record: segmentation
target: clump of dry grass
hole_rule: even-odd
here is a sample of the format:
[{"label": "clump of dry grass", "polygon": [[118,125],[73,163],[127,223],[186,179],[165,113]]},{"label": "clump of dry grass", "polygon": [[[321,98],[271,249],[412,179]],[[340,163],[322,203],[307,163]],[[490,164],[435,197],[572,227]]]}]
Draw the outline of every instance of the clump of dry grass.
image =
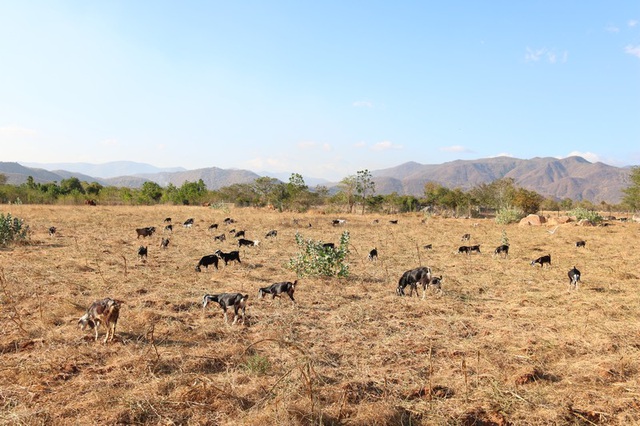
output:
[{"label": "clump of dry grass", "polygon": [[[331,217],[318,212],[302,215],[250,209],[223,212],[211,208],[178,206],[80,208],[76,207],[11,205],[4,210],[24,219],[33,231],[31,243],[0,251],[0,358],[0,422],[20,424],[104,423],[109,424],[461,424],[627,424],[640,422],[638,299],[638,246],[628,235],[638,232],[636,223],[617,223],[607,227],[581,227],[564,223],[552,235],[543,227],[499,226],[490,221],[432,218],[424,224],[417,214],[398,215],[399,225],[391,225],[386,218],[372,225],[373,216],[348,215],[345,227],[331,227]],[[257,289],[273,282],[296,279],[285,263],[297,252],[293,237],[299,229],[309,238],[337,243],[343,230],[350,231],[350,278],[305,278],[298,282],[295,307],[283,300],[257,299]],[[241,248],[242,263],[196,273],[193,268],[202,255],[238,248],[232,238],[217,244],[207,227],[231,215],[250,238],[263,240],[259,247]],[[102,345],[77,328],[77,320],[93,300],[111,296],[125,301],[113,344]],[[425,299],[395,296],[395,288],[402,271],[424,264],[443,277],[444,294],[428,293]],[[205,292],[241,292],[250,294],[246,325],[225,326],[218,306],[202,309],[201,298]],[[158,247],[163,233],[137,240],[134,228],[161,225],[167,215],[177,222],[194,216],[194,228],[176,227],[167,250]],[[456,251],[463,233],[472,233],[471,244],[482,244],[482,254],[456,255]],[[582,271],[583,282],[579,291],[570,291],[566,274],[574,264]],[[492,248],[501,244],[505,229],[511,246],[509,258],[491,257]],[[552,268],[533,268],[528,262],[550,251],[553,257]],[[135,254],[140,244],[149,246],[149,259],[142,263]],[[368,250],[377,247],[379,260],[367,261]],[[575,249],[577,238],[590,241],[586,249]],[[263,239],[265,232],[277,228],[278,238]],[[48,236],[49,225],[58,227],[55,236]],[[217,234],[231,230],[222,224]]]}]

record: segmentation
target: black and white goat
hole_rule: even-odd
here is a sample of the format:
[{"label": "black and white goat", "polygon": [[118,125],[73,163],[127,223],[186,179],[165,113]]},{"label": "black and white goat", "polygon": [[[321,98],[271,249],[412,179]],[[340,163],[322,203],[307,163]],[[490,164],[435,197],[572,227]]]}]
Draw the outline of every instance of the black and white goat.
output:
[{"label": "black and white goat", "polygon": [[219,294],[205,294],[203,297],[203,312],[209,302],[217,302],[223,310],[225,323],[228,323],[228,318],[227,309],[232,306],[234,310],[234,320],[232,324],[237,323],[239,311],[241,311],[242,318],[242,322],[245,323],[245,316],[246,306],[249,295],[243,295],[240,293],[223,293]]},{"label": "black and white goat", "polygon": [[499,246],[494,250],[494,256],[501,254],[502,254],[505,259],[508,255],[509,251],[509,245],[504,244]]},{"label": "black and white goat", "polygon": [[173,225],[172,224],[168,224],[170,225],[166,225],[163,229],[163,232],[168,232],[172,233],[173,229]]},{"label": "black and white goat", "polygon": [[568,271],[568,275],[570,283],[569,286],[574,288],[576,290],[579,283],[581,278],[581,274],[579,270],[574,266],[571,270]]},{"label": "black and white goat", "polygon": [[409,297],[411,297],[413,292],[418,296],[418,284],[420,284],[425,290],[433,275],[430,267],[419,267],[404,272],[399,281],[396,292],[399,296],[405,296],[405,287],[409,286]]},{"label": "black and white goat", "polygon": [[236,222],[235,221],[235,220],[229,217],[228,217],[223,220],[224,225],[225,224],[228,225]]},{"label": "black and white goat", "polygon": [[183,224],[184,227],[186,228],[190,228],[192,227],[194,223],[194,219],[192,218],[188,218]]},{"label": "black and white goat", "polygon": [[461,240],[462,241],[470,241],[471,237],[471,234],[467,233],[466,233],[462,235]]},{"label": "black and white goat", "polygon": [[551,264],[551,256],[549,253],[548,255],[542,256],[530,262],[532,266],[539,264],[542,268],[546,263],[550,268]]},{"label": "black and white goat", "polygon": [[201,266],[203,266],[208,269],[208,266],[213,264],[216,269],[218,269],[218,265],[219,259],[217,255],[216,254],[212,254],[210,255],[206,255],[202,257],[196,266],[195,269],[196,272],[201,272]]},{"label": "black and white goat", "polygon": [[226,240],[226,236],[223,232],[222,234],[215,236],[214,237],[214,241],[224,241]]},{"label": "black and white goat", "polygon": [[81,331],[87,327],[95,329],[95,339],[97,342],[99,335],[99,327],[103,324],[107,329],[105,338],[103,343],[113,339],[115,334],[116,325],[119,317],[119,312],[122,301],[109,298],[105,298],[105,299],[94,301],[89,307],[84,315],[79,319],[78,323],[81,327]]},{"label": "black and white goat", "polygon": [[218,229],[218,225],[216,222],[215,224],[211,224],[208,228],[209,231],[211,231],[215,229]]},{"label": "black and white goat", "polygon": [[274,229],[275,230],[273,230],[268,231],[264,238],[277,237],[278,231]]},{"label": "black and white goat", "polygon": [[162,249],[166,249],[168,246],[170,241],[169,238],[162,238],[160,245],[160,246]]},{"label": "black and white goat", "polygon": [[267,287],[261,288],[259,289],[258,296],[262,300],[266,294],[272,294],[272,301],[276,296],[279,297],[283,294],[287,294],[291,300],[294,304],[296,303],[294,297],[293,297],[297,283],[297,279],[293,282],[283,282],[275,283]]},{"label": "black and white goat", "polygon": [[376,247],[369,252],[368,259],[370,261],[377,260],[378,258],[378,252]]},{"label": "black and white goat", "polygon": [[172,218],[171,217],[167,217],[164,219],[164,223],[170,223],[172,222]]},{"label": "black and white goat", "polygon": [[247,246],[259,246],[260,242],[260,241],[257,240],[255,241],[242,238],[238,239],[238,247]]},{"label": "black and white goat", "polygon": [[238,261],[236,262],[241,263],[239,251],[232,251],[228,253],[222,252],[221,250],[217,250],[214,254],[224,261],[225,265],[226,266],[229,262],[234,261]]},{"label": "black and white goat", "polygon": [[347,222],[346,221],[345,219],[336,219],[332,220],[332,225],[335,226],[343,225]]},{"label": "black and white goat", "polygon": [[582,240],[580,240],[575,243],[575,246],[579,248],[581,247],[585,248],[586,246],[586,241]]},{"label": "black and white goat", "polygon": [[54,226],[50,226],[52,227],[49,227],[48,231],[50,236],[54,236],[57,230],[58,229]]}]

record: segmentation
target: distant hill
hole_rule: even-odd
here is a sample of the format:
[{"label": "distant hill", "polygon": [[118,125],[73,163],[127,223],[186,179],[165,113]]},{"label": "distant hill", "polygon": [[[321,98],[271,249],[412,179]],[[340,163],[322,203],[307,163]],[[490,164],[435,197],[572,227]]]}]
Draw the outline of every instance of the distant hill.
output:
[{"label": "distant hill", "polygon": [[85,175],[103,178],[110,178],[124,176],[131,176],[140,174],[144,174],[166,172],[177,172],[187,170],[181,167],[165,168],[159,168],[150,164],[128,161],[116,161],[99,164],[83,163],[24,163],[23,165],[29,167],[40,168],[48,170],[65,170],[71,172],[80,173]]},{"label": "distant hill", "polygon": [[[402,195],[422,196],[424,189],[424,184],[431,181],[450,188],[460,188],[466,191],[480,184],[503,178],[513,178],[517,185],[537,192],[546,197],[565,198],[597,202],[619,203],[622,198],[622,189],[629,185],[630,168],[619,168],[598,162],[593,164],[581,157],[575,156],[561,159],[550,157],[538,157],[526,160],[508,157],[501,157],[473,160],[458,160],[441,164],[424,164],[409,162],[391,168],[371,171],[376,187],[376,193],[384,195],[396,192]],[[28,175],[33,176],[36,182],[45,183],[75,177],[83,181],[99,183],[106,186],[140,187],[145,181],[152,181],[164,186],[171,184],[181,186],[185,181],[196,182],[201,179],[211,191],[235,184],[249,184],[261,176],[251,171],[234,169],[222,169],[214,167],[190,170],[142,172],[105,178],[84,174],[76,170],[84,169],[72,167],[75,171],[61,170],[46,170],[42,168],[27,167],[15,162],[0,162],[0,172],[8,176],[8,183],[19,184],[26,182]],[[304,178],[310,189],[320,182],[334,192],[337,184],[318,179]],[[130,162],[117,162],[132,170],[150,169],[161,170],[153,166]],[[273,174],[263,173],[287,183],[291,173]]]}]

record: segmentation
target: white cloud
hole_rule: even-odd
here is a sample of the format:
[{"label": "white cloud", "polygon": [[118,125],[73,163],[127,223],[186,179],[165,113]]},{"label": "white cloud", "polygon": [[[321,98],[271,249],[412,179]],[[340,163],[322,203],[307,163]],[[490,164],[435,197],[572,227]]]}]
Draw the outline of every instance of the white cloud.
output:
[{"label": "white cloud", "polygon": [[640,45],[633,46],[631,45],[627,45],[625,48],[625,53],[630,54],[639,58],[640,58]]},{"label": "white cloud", "polygon": [[629,28],[630,27],[632,28],[636,26],[637,26],[638,22],[638,21],[634,19],[630,19],[632,20],[629,20],[627,24]]},{"label": "white cloud", "polygon": [[504,157],[506,157],[515,158],[513,154],[509,153],[499,153],[493,156],[489,156],[489,158]]},{"label": "white cloud", "polygon": [[560,61],[563,63],[567,62],[568,56],[568,51],[564,51],[559,54],[554,50],[548,49],[546,48],[532,49],[527,46],[525,54],[525,62],[538,62],[543,59],[546,59],[548,63],[554,64],[558,62],[558,56],[560,55],[561,57]]},{"label": "white cloud", "polygon": [[166,149],[166,144],[158,144],[157,147],[158,150],[161,151],[165,151]]},{"label": "white cloud", "polygon": [[118,140],[113,138],[109,138],[102,141],[100,144],[104,146],[110,147],[114,147],[119,146],[119,142]]},{"label": "white cloud", "polygon": [[302,141],[297,144],[300,149],[309,149],[314,148],[317,144],[316,142],[310,141]]},{"label": "white cloud", "polygon": [[19,137],[32,137],[37,135],[36,131],[32,129],[16,126],[6,126],[4,127],[0,127],[0,137],[10,137],[14,138]]},{"label": "white cloud", "polygon": [[373,108],[374,106],[374,104],[372,102],[368,101],[354,101],[352,104],[352,106],[356,107],[360,107]]},{"label": "white cloud", "polygon": [[567,156],[568,157],[574,156],[578,156],[583,158],[593,163],[597,162],[601,162],[603,161],[600,156],[594,153],[590,152],[571,151]]},{"label": "white cloud", "polygon": [[459,145],[454,145],[452,146],[444,147],[440,147],[439,150],[442,151],[446,152],[465,153],[472,153],[473,151],[463,146]]},{"label": "white cloud", "polygon": [[374,151],[384,151],[392,149],[398,150],[404,148],[400,145],[396,145],[389,141],[383,141],[377,143],[373,145],[370,149]]},{"label": "white cloud", "polygon": [[276,172],[284,171],[288,171],[290,167],[287,161],[279,158],[269,157],[257,157],[246,161],[242,167],[250,170],[259,171],[266,170]]},{"label": "white cloud", "polygon": [[356,148],[364,148],[366,146],[366,142],[362,141],[355,143],[354,146]]},{"label": "white cloud", "polygon": [[534,50],[528,47],[526,49],[525,57],[525,61],[528,62],[538,62],[545,53],[547,49],[538,49]]},{"label": "white cloud", "polygon": [[610,24],[605,27],[605,31],[613,33],[617,33],[620,32],[620,28],[614,25]]}]

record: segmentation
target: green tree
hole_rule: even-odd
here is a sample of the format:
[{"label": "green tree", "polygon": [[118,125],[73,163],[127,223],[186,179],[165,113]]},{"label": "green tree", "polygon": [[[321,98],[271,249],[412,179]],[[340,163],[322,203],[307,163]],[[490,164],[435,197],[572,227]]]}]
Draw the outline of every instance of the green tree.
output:
[{"label": "green tree", "polygon": [[526,214],[533,214],[539,211],[542,203],[544,199],[541,195],[534,191],[527,190],[523,188],[519,188],[514,192],[513,199],[513,205],[517,207],[522,210]]},{"label": "green tree", "polygon": [[356,196],[357,178],[353,174],[342,179],[338,185],[341,196],[340,198],[347,204],[349,213],[352,213],[353,211],[356,199],[355,194]]},{"label": "green tree", "polygon": [[629,207],[631,210],[636,211],[640,209],[640,167],[632,167],[629,177],[630,183],[628,187],[622,190],[624,194],[622,201],[622,203]]},{"label": "green tree", "polygon": [[357,171],[356,178],[356,187],[355,187],[357,194],[361,197],[362,203],[362,214],[366,213],[365,212],[365,208],[367,204],[367,196],[375,194],[375,182],[374,182],[371,174],[368,169]]},{"label": "green tree", "polygon": [[147,204],[153,204],[159,202],[163,195],[163,191],[161,186],[155,182],[150,181],[146,181],[142,185],[139,198],[140,202]]},{"label": "green tree", "polygon": [[94,182],[90,183],[85,186],[85,190],[86,194],[89,194],[94,196],[98,196],[100,192],[104,187],[100,184],[97,182]]},{"label": "green tree", "polygon": [[7,181],[7,176],[5,174],[1,173],[0,174],[0,185],[5,185]]},{"label": "green tree", "polygon": [[61,192],[64,194],[70,194],[75,191],[78,193],[82,194],[86,193],[82,184],[79,179],[75,177],[70,178],[61,180],[60,185]]}]

